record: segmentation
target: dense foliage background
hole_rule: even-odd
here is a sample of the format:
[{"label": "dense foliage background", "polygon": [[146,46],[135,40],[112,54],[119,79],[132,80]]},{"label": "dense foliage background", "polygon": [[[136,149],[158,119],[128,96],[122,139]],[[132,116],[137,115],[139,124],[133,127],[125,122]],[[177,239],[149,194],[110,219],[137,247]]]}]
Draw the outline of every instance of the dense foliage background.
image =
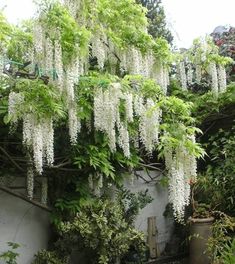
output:
[{"label": "dense foliage background", "polygon": [[[12,27],[0,13],[0,128],[1,182],[10,187],[10,176],[26,176],[29,199],[33,199],[35,190],[40,189],[42,200],[53,208],[52,220],[55,231],[55,237],[49,252],[45,251],[38,253],[35,263],[67,263],[72,250],[81,249],[91,256],[90,263],[113,263],[121,258],[125,261],[130,258],[129,253],[136,254],[138,259],[144,259],[145,246],[143,234],[133,228],[135,217],[143,207],[152,200],[147,193],[131,194],[121,186],[125,177],[138,177],[136,170],[158,170],[166,177],[161,181],[168,184],[174,216],[179,221],[183,220],[185,206],[190,204],[190,186],[196,184],[196,158],[205,158],[199,161],[198,192],[195,197],[198,203],[206,203],[210,210],[220,210],[234,217],[234,181],[235,173],[234,132],[235,86],[231,78],[226,78],[226,71],[230,72],[231,59],[222,57],[211,39],[197,40],[187,52],[173,53],[170,48],[172,36],[166,25],[164,10],[160,1],[106,0],[84,1],[68,1],[63,5],[56,1],[41,1],[37,18]],[[101,96],[104,104],[98,104]],[[76,241],[78,248],[71,247]],[[226,81],[232,82],[226,87]]]}]

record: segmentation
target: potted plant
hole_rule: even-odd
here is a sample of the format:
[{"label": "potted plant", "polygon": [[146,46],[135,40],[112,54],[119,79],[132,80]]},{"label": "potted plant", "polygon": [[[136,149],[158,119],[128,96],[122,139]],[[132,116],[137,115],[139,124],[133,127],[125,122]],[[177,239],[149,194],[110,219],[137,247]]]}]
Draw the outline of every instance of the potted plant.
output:
[{"label": "potted plant", "polygon": [[212,235],[212,227],[214,220],[214,218],[210,210],[209,205],[205,204],[198,204],[193,214],[189,219],[190,225],[190,264],[209,264],[211,261],[210,255],[209,255],[207,250],[207,246],[209,239]]},{"label": "potted plant", "polygon": [[[191,200],[192,210],[192,214],[189,218],[190,230],[190,264],[207,264],[211,263],[211,257],[207,249],[207,245],[209,240],[212,235],[212,227],[214,220],[212,205],[207,201],[204,203],[202,198],[205,194],[205,186],[203,186],[203,193],[202,190],[202,178],[193,185],[192,192]],[[200,199],[196,201],[194,197],[198,197],[199,192],[201,195]]]},{"label": "potted plant", "polygon": [[[204,174],[199,175],[197,182],[193,183],[191,197],[191,217],[189,218],[190,230],[190,264],[222,263],[220,259],[226,247],[233,239],[235,231],[235,219],[229,210],[229,202],[227,192],[230,193],[228,190],[229,186],[228,184],[226,190],[222,183],[215,175],[211,175],[210,170],[209,170]],[[230,186],[233,186],[231,181]],[[228,179],[227,175],[225,179]]]}]

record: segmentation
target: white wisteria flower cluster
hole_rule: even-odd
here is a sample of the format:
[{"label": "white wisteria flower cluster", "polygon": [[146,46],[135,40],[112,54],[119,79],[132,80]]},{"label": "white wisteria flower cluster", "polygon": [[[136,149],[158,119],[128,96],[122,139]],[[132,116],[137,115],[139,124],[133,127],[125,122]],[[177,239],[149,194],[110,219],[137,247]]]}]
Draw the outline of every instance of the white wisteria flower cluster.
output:
[{"label": "white wisteria flower cluster", "polygon": [[92,42],[92,56],[97,58],[98,65],[100,69],[103,69],[108,55],[107,54],[107,49],[108,49],[105,43],[107,42],[107,40],[104,36],[97,34],[95,34],[92,39],[91,44]]},{"label": "white wisteria flower cluster", "polygon": [[34,191],[34,174],[32,166],[28,166],[27,171],[27,189],[28,197],[31,201],[33,199]]},{"label": "white wisteria flower cluster", "polygon": [[3,74],[4,70],[4,61],[2,56],[0,54],[0,78]]},{"label": "white wisteria flower cluster", "polygon": [[187,90],[187,77],[186,73],[185,64],[183,61],[179,63],[179,71],[180,79],[182,90]]},{"label": "white wisteria flower cluster", "polygon": [[[34,158],[34,163],[36,171],[41,175],[43,168],[43,160],[44,158],[50,167],[54,161],[54,135],[53,122],[52,118],[46,118],[42,120],[38,120],[34,114],[29,114],[27,113],[23,115],[23,144],[32,149]],[[12,122],[17,122],[19,118],[18,112],[22,103],[23,103],[24,99],[23,95],[21,93],[17,93],[12,91],[9,95],[8,104],[8,113],[11,118]]]},{"label": "white wisteria flower cluster", "polygon": [[54,161],[54,135],[53,122],[51,118],[45,119],[39,121],[33,114],[26,114],[23,118],[23,143],[28,147],[33,150],[33,155],[35,168],[37,173],[42,174],[44,159],[48,166],[52,166]]},{"label": "white wisteria flower cluster", "polygon": [[[140,106],[141,111],[139,129],[140,136],[140,140],[143,144],[144,145],[147,152],[151,154],[155,148],[156,144],[159,142],[160,122],[161,122],[162,110],[158,107],[157,107],[152,99],[147,99],[147,103]],[[139,110],[137,110],[138,114]]]},{"label": "white wisteria flower cluster", "polygon": [[34,59],[38,64],[42,72],[46,74],[50,77],[50,81],[53,81],[61,94],[64,93],[67,99],[67,103],[69,122],[69,128],[70,140],[73,145],[77,142],[77,134],[80,129],[80,121],[78,117],[77,118],[76,107],[75,88],[79,80],[79,77],[84,74],[84,59],[77,54],[72,60],[70,64],[66,65],[63,64],[63,53],[61,45],[61,36],[59,30],[55,29],[56,34],[56,38],[52,41],[46,32],[48,31],[39,23],[36,23],[34,34]]},{"label": "white wisteria flower cluster", "polygon": [[77,115],[77,112],[76,105],[72,104],[69,109],[68,111],[69,123],[69,129],[70,141],[72,145],[75,145],[77,143],[78,133],[80,132],[81,128],[81,124],[80,119]]},{"label": "white wisteria flower cluster", "polygon": [[11,118],[11,121],[14,123],[18,121],[18,117],[17,110],[20,105],[21,105],[24,100],[24,96],[20,93],[17,93],[13,91],[9,93],[8,100],[8,113]]},{"label": "white wisteria flower cluster", "polygon": [[[94,124],[95,128],[107,134],[111,151],[115,152],[117,144],[122,149],[125,156],[129,158],[130,156],[130,138],[128,130],[128,123],[133,122],[134,120],[134,115],[139,118],[139,138],[135,141],[141,141],[148,153],[152,153],[158,143],[159,139],[160,126],[162,111],[155,103],[152,99],[147,99],[146,102],[142,96],[137,95],[133,98],[133,93],[122,92],[122,88],[120,83],[113,83],[106,89],[99,88],[95,91],[94,102]],[[125,121],[121,121],[119,110],[121,100],[124,100],[125,112]]]},{"label": "white wisteria flower cluster", "polygon": [[[173,150],[171,147],[166,147],[164,151],[165,161],[166,167],[168,172],[169,182],[169,201],[173,207],[173,211],[175,218],[179,221],[183,220],[185,210],[185,206],[189,205],[190,199],[190,184],[196,180],[197,176],[197,164],[195,156],[190,153],[182,144]],[[193,136],[188,139],[195,142],[195,137]]]},{"label": "white wisteria flower cluster", "polygon": [[109,86],[109,88],[104,91],[101,88],[96,90],[94,97],[94,125],[96,129],[106,133],[108,137],[109,141],[109,145],[110,149],[114,152],[116,149],[116,132],[115,128],[117,124],[120,119],[119,114],[119,110],[120,100],[122,96],[121,87],[120,83],[114,83]]},{"label": "white wisteria flower cluster", "polygon": [[[190,49],[180,54],[180,60],[177,56],[178,78],[181,84],[182,90],[186,90],[188,86],[191,87],[194,82],[198,85],[200,85],[202,81],[202,78],[211,84],[211,89],[213,94],[217,97],[219,93],[225,92],[227,84],[226,81],[226,65],[233,62],[230,58],[221,56],[219,55],[218,48],[214,43],[213,39],[208,36],[204,38],[196,39]],[[209,73],[209,78],[207,77]]]},{"label": "white wisteria flower cluster", "polygon": [[130,74],[135,75],[141,75],[147,78],[150,78],[156,80],[156,83],[161,87],[164,94],[168,93],[167,92],[167,88],[169,84],[169,72],[167,66],[162,63],[159,62],[154,56],[152,51],[148,51],[147,53],[143,55],[139,49],[133,47],[127,51],[123,50],[117,52],[121,61],[120,62],[120,67],[126,71]]},{"label": "white wisteria flower cluster", "polygon": [[222,93],[226,91],[227,84],[226,77],[226,71],[224,66],[223,65],[219,65],[217,66],[215,62],[211,62],[209,66],[209,72],[211,76],[211,80],[212,90],[213,94],[217,97],[219,93]]},{"label": "white wisteria flower cluster", "polygon": [[[195,76],[195,80],[199,85],[202,79],[202,65],[199,63],[195,65],[194,65],[190,62],[186,67],[184,61],[180,61],[178,65],[179,72],[178,77],[180,81],[182,90],[187,90],[189,85],[190,87],[193,83],[194,78]],[[219,93],[222,93],[226,91],[227,83],[226,79],[227,79],[225,66],[221,64],[216,65],[216,62],[212,61],[209,64],[208,69],[207,69],[209,74],[211,78],[211,89],[213,94],[217,97]]]},{"label": "white wisteria flower cluster", "polygon": [[209,66],[209,72],[211,76],[211,83],[212,93],[216,96],[218,96],[218,82],[217,69],[216,64],[215,62],[211,62]]}]

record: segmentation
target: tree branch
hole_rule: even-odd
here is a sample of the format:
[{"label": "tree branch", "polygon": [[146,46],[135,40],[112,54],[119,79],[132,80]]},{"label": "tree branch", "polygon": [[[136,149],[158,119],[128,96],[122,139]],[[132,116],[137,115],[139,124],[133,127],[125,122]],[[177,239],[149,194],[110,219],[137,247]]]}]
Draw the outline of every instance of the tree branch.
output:
[{"label": "tree branch", "polygon": [[146,168],[159,171],[162,172],[163,172],[163,170],[154,166],[153,166],[149,164],[140,163],[140,165]]},{"label": "tree branch", "polygon": [[19,163],[16,163],[13,159],[7,152],[4,148],[0,146],[0,150],[5,154],[12,163],[13,165],[14,163],[14,166],[22,172],[26,172],[25,171],[22,167],[17,164]]}]

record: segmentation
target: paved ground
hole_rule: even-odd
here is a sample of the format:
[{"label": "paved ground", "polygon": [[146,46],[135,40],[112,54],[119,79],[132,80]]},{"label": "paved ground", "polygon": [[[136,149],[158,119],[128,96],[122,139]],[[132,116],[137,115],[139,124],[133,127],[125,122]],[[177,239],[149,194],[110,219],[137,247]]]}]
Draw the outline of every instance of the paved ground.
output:
[{"label": "paved ground", "polygon": [[187,264],[190,262],[186,259],[179,261],[168,262],[165,264]]},{"label": "paved ground", "polygon": [[148,263],[152,264],[189,264],[189,260],[186,258],[184,259],[175,261],[171,260],[171,261],[158,260],[154,261]]}]

